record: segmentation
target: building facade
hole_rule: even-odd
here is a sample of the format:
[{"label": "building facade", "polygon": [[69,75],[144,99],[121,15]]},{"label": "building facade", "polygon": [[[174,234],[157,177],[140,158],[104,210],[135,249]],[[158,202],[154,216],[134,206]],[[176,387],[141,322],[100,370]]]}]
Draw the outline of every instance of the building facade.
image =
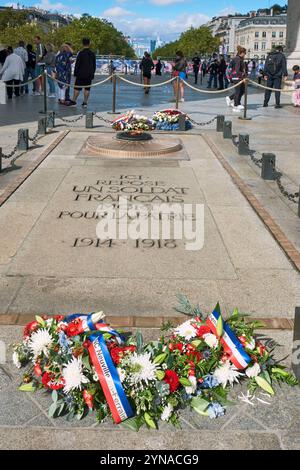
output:
[{"label": "building facade", "polygon": [[236,29],[242,20],[248,18],[249,15],[240,15],[232,15],[215,17],[208,23],[206,25],[210,30],[213,36],[219,38],[220,44],[219,53],[227,55],[232,55],[235,51],[235,37]]},{"label": "building facade", "polygon": [[286,46],[287,24],[287,15],[280,15],[276,16],[254,16],[241,21],[235,31],[235,50],[238,44],[246,48],[248,58],[258,58],[265,59],[267,55],[272,49],[274,46],[279,45]]}]

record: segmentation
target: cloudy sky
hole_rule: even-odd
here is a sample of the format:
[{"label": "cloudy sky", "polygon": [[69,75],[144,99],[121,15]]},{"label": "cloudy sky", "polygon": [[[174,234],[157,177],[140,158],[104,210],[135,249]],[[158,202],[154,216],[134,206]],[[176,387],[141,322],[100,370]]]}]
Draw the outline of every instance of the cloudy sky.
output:
[{"label": "cloudy sky", "polygon": [[[66,13],[78,14],[87,13],[96,16],[107,18],[121,31],[134,37],[156,36],[158,35],[163,39],[175,39],[179,33],[187,29],[191,26],[198,26],[204,23],[214,15],[239,12],[246,12],[253,9],[268,7],[274,3],[285,4],[285,0],[240,0],[99,0],[89,0],[84,7],[82,0],[63,0],[59,3],[54,0],[42,0],[38,3],[34,3],[39,0],[24,0],[19,2],[27,6],[34,5],[49,10],[53,10]],[[9,5],[10,3],[0,1],[0,5]]]}]

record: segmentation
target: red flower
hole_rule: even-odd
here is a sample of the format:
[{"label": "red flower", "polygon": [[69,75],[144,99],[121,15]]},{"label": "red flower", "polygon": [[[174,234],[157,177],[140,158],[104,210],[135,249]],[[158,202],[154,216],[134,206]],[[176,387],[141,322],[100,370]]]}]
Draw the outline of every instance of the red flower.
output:
[{"label": "red flower", "polygon": [[93,400],[93,395],[92,395],[85,389],[83,392],[83,398],[87,406],[91,409],[92,409],[94,405]]},{"label": "red flower", "polygon": [[57,379],[59,380],[56,379],[54,374],[52,373],[45,372],[42,377],[42,383],[45,388],[48,388],[52,390],[58,390],[63,388],[64,386],[64,380],[63,378]]},{"label": "red flower", "polygon": [[121,347],[117,346],[113,346],[110,350],[110,352],[113,362],[117,365],[119,364],[122,359],[124,355],[130,352],[132,353],[133,352],[136,350],[136,347],[134,346]]},{"label": "red flower", "polygon": [[175,371],[168,369],[165,372],[164,382],[168,384],[170,388],[170,393],[174,393],[178,388],[180,384],[178,375],[177,374]]},{"label": "red flower", "polygon": [[29,338],[32,332],[33,332],[37,329],[39,324],[38,323],[37,321],[33,321],[25,326],[23,334],[24,338]]},{"label": "red flower", "polygon": [[178,350],[181,352],[183,351],[183,347],[184,347],[183,343],[177,343],[175,346],[177,349]]},{"label": "red flower", "polygon": [[42,375],[42,370],[39,363],[36,363],[34,366],[34,371],[35,373],[38,377]]},{"label": "red flower", "polygon": [[84,341],[82,345],[84,348],[88,349],[91,344],[91,341],[87,339],[87,340]]},{"label": "red flower", "polygon": [[54,319],[58,321],[59,322],[64,320],[62,319],[66,318],[62,315],[56,315],[55,314]]},{"label": "red flower", "polygon": [[82,332],[81,325],[81,321],[80,323],[76,323],[76,321],[74,321],[70,323],[66,326],[65,332],[69,337],[76,336]]},{"label": "red flower", "polygon": [[201,338],[206,334],[210,333],[211,332],[209,327],[206,325],[202,325],[198,328],[197,329],[197,336]]},{"label": "red flower", "polygon": [[200,352],[196,351],[190,351],[188,352],[187,353],[187,357],[191,360],[198,362],[202,359],[202,354]]}]

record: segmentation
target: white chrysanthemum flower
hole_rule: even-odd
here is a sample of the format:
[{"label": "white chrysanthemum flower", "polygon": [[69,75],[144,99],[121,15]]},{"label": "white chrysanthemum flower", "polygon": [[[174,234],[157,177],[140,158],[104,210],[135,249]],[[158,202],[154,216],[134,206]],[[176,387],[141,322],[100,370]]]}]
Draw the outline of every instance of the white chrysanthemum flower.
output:
[{"label": "white chrysanthemum flower", "polygon": [[252,366],[247,368],[245,372],[248,377],[250,378],[255,377],[259,375],[261,371],[260,365],[257,363],[256,363]]},{"label": "white chrysanthemum flower", "polygon": [[253,338],[251,338],[250,342],[247,342],[246,344],[246,348],[250,350],[254,350],[255,348],[255,339]]},{"label": "white chrysanthemum flower", "polygon": [[164,409],[161,415],[161,420],[164,421],[168,421],[170,418],[172,414],[173,410],[173,406],[169,403],[168,404]]},{"label": "white chrysanthemum flower", "polygon": [[234,383],[235,382],[239,383],[238,378],[244,374],[240,373],[236,367],[228,361],[226,361],[226,362],[218,367],[215,371],[213,375],[219,382],[223,387],[224,389],[226,386],[228,382],[232,387]]},{"label": "white chrysanthemum flower", "polygon": [[29,350],[30,348],[33,353],[34,357],[34,359],[38,357],[41,353],[44,353],[47,357],[48,351],[48,350],[53,341],[53,338],[47,329],[39,329],[31,335],[30,340],[28,344]]},{"label": "white chrysanthemum flower", "polygon": [[139,354],[135,353],[127,357],[130,371],[129,379],[131,383],[136,384],[143,381],[147,384],[150,380],[155,380],[156,376],[156,365],[151,361],[151,357],[150,353]]},{"label": "white chrysanthemum flower", "polygon": [[18,353],[15,351],[12,356],[12,359],[15,366],[19,369],[21,368],[21,362],[20,362]]},{"label": "white chrysanthemum flower", "polygon": [[192,326],[191,321],[187,321],[182,324],[178,326],[175,330],[175,334],[176,334],[184,338],[188,341],[196,337],[197,333],[197,332],[194,326]]},{"label": "white chrysanthemum flower", "polygon": [[83,373],[82,369],[83,367],[81,359],[74,357],[63,369],[62,375],[65,382],[64,392],[67,393],[75,389],[81,389],[81,385],[89,382],[89,380]]},{"label": "white chrysanthemum flower", "polygon": [[197,388],[197,381],[195,376],[189,376],[188,378],[191,383],[191,386],[189,386],[185,387],[185,390],[188,395],[194,394]]},{"label": "white chrysanthemum flower", "polygon": [[218,339],[214,334],[208,333],[203,335],[203,338],[205,342],[210,348],[215,349],[217,348],[219,343]]},{"label": "white chrysanthemum flower", "polygon": [[124,370],[123,369],[118,367],[117,370],[121,383],[124,382],[125,378],[126,378],[126,374]]}]

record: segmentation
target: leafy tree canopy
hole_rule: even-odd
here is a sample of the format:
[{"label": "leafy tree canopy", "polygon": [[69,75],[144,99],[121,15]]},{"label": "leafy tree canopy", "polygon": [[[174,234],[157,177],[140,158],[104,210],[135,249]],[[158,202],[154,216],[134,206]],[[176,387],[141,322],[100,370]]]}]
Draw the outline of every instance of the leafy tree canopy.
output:
[{"label": "leafy tree canopy", "polygon": [[171,58],[175,56],[176,50],[180,50],[188,57],[192,57],[195,53],[199,53],[201,55],[207,54],[211,54],[217,51],[220,43],[218,38],[214,38],[210,31],[208,27],[202,26],[203,27],[195,28],[191,27],[190,29],[185,32],[181,34],[179,40],[170,43],[156,50],[154,54],[155,57],[159,56]]},{"label": "leafy tree canopy", "polygon": [[8,9],[1,10],[0,13],[0,31],[3,32],[6,28],[10,27],[14,27],[25,24],[27,20],[27,14],[26,10],[18,10],[11,8],[6,8]]}]

